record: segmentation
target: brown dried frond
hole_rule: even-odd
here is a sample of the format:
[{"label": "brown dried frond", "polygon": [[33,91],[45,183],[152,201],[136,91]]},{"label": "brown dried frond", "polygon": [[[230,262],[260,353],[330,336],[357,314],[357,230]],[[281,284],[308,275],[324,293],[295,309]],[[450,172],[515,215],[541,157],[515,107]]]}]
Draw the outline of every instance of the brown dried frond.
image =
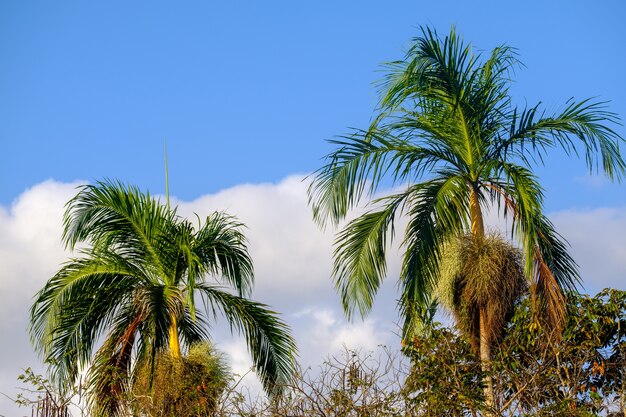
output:
[{"label": "brown dried frond", "polygon": [[[567,309],[565,297],[562,290],[552,272],[542,257],[540,252],[537,248],[534,252],[535,282],[532,289],[533,311],[540,321],[546,328],[551,330],[550,335],[559,341],[567,317]],[[536,312],[545,312],[537,316]]]}]

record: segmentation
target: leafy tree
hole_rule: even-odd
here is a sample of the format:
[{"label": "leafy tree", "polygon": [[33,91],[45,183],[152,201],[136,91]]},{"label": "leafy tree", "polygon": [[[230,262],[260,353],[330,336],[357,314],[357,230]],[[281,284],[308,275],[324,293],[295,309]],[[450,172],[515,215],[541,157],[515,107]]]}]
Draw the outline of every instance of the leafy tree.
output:
[{"label": "leafy tree", "polygon": [[[324,226],[328,221],[336,225],[366,196],[372,197],[383,183],[399,186],[393,194],[374,199],[366,213],[349,222],[336,236],[333,275],[347,316],[368,313],[386,272],[387,242],[394,237],[395,224],[401,215],[407,219],[403,240],[403,261],[398,281],[400,290],[399,309],[404,318],[403,335],[408,338],[422,312],[427,311],[440,277],[440,265],[446,242],[469,233],[479,240],[485,236],[484,211],[489,204],[498,206],[521,244],[524,273],[535,302],[535,309],[554,329],[562,328],[565,318],[565,300],[562,291],[573,289],[578,279],[576,265],[550,221],[543,213],[543,191],[531,168],[535,162],[542,161],[548,149],[558,147],[570,153],[583,155],[590,170],[600,170],[613,180],[623,178],[626,167],[618,147],[624,140],[608,126],[619,119],[601,103],[588,100],[567,102],[563,110],[550,115],[538,105],[520,108],[514,104],[509,92],[512,71],[518,64],[515,50],[505,45],[496,48],[484,58],[458,36],[454,29],[444,39],[429,28],[422,28],[421,36],[415,39],[403,60],[387,64],[387,73],[381,85],[381,99],[379,111],[370,127],[332,141],[338,148],[328,155],[326,164],[318,170],[308,192],[315,220]],[[484,306],[478,306],[480,341],[490,341]],[[490,343],[480,342],[480,353],[486,367],[492,355]]]},{"label": "leafy tree", "polygon": [[508,335],[500,347],[494,361],[494,377],[502,387],[503,396],[502,403],[512,409],[516,406],[524,415],[543,416],[574,416],[603,415],[608,412],[626,412],[626,335],[624,331],[626,324],[626,291],[606,289],[592,297],[571,293],[567,294],[568,316],[562,339],[558,340],[551,339],[546,331],[533,322],[527,302],[521,305],[513,319]]},{"label": "leafy tree", "polygon": [[[244,334],[258,375],[267,391],[272,393],[293,376],[295,345],[286,324],[264,305],[247,299],[253,285],[253,269],[241,223],[228,214],[215,212],[202,222],[198,216],[198,226],[177,215],[177,211],[133,187],[109,181],[84,186],[68,204],[64,219],[63,240],[67,247],[78,252],[80,256],[69,260],[40,290],[31,309],[30,333],[33,343],[51,368],[57,381],[70,385],[87,366],[91,402],[96,414],[113,415],[121,413],[120,400],[128,392],[132,374],[145,362],[154,367],[156,357],[166,351],[175,359],[181,357],[181,349],[208,339],[208,319],[221,313],[233,329]],[[195,302],[202,300],[205,309],[198,309]]]},{"label": "leafy tree", "polygon": [[[567,294],[568,314],[561,340],[549,337],[548,330],[539,326],[532,316],[530,299],[526,299],[518,305],[506,335],[499,343],[489,372],[497,388],[494,406],[498,416],[541,416],[584,417],[606,415],[623,415],[626,410],[626,337],[624,330],[626,323],[626,291],[606,289],[593,297],[571,293]],[[406,395],[413,400],[413,408],[419,416],[474,416],[489,413],[480,384],[484,372],[481,368],[480,358],[471,351],[469,343],[454,330],[437,324],[426,335],[416,336],[406,343],[403,351],[411,360],[411,369],[405,383]]]},{"label": "leafy tree", "polygon": [[410,398],[414,415],[426,417],[437,417],[441,416],[452,417],[474,415],[482,409],[484,404],[483,392],[481,388],[481,383],[483,376],[479,359],[472,351],[467,341],[459,336],[455,330],[434,324],[428,333],[421,336],[415,336],[406,343],[403,348],[403,353],[411,359],[411,367],[403,389],[406,396]]}]

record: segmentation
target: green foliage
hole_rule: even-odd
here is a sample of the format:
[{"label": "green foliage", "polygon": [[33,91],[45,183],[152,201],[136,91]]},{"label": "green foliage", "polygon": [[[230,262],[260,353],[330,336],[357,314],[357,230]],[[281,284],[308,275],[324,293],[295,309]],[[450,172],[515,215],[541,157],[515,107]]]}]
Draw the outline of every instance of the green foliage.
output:
[{"label": "green foliage", "polygon": [[[598,416],[613,412],[624,412],[626,405],[626,291],[605,290],[593,297],[572,293],[568,294],[569,315],[562,338],[558,340],[547,334],[548,330],[533,319],[529,299],[519,305],[505,337],[495,348],[490,375],[496,387],[495,415],[510,416],[548,416],[577,417]],[[483,375],[479,359],[471,351],[467,342],[451,329],[437,326],[427,336],[415,338],[405,345],[404,352],[412,361],[411,371],[406,381],[406,389],[412,393],[419,416],[467,416],[485,413],[482,387]]]},{"label": "green foliage", "polygon": [[412,400],[412,408],[417,416],[447,416],[451,417],[468,415],[481,409],[483,404],[482,380],[483,376],[479,358],[471,352],[470,345],[452,330],[444,327],[436,327],[425,337],[416,336],[405,345],[403,351],[411,360],[411,367],[409,375],[405,382],[404,391]]},{"label": "green foliage", "polygon": [[142,414],[157,417],[192,417],[211,416],[215,414],[219,401],[230,381],[230,374],[223,358],[208,343],[200,343],[191,346],[187,355],[181,358],[173,358],[167,353],[158,354],[155,360],[154,369],[147,363],[142,365],[135,375],[132,386],[130,397],[131,408],[136,415]]},{"label": "green foliage", "polygon": [[[626,354],[626,292],[606,289],[593,297],[574,294],[568,294],[568,320],[562,338],[558,340],[548,337],[545,330],[530,319],[527,307],[522,306],[516,317],[502,348],[500,356],[495,362],[507,367],[515,366],[519,371],[507,374],[508,380],[500,378],[511,386],[521,387],[524,379],[529,381],[516,400],[520,409],[529,414],[533,411],[539,415],[555,415],[558,411],[562,416],[577,415],[599,415],[616,407],[625,410]],[[541,410],[536,411],[537,404],[542,404]]]}]

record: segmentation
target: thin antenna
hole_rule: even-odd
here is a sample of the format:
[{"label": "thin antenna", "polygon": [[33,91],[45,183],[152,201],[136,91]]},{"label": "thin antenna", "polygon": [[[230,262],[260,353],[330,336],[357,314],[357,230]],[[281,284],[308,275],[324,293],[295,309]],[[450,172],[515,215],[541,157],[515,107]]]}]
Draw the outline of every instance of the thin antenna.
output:
[{"label": "thin antenna", "polygon": [[169,184],[168,159],[167,154],[167,140],[165,137],[164,142],[164,152],[165,174],[165,182],[166,202],[167,208],[169,211],[170,207],[170,203]]}]

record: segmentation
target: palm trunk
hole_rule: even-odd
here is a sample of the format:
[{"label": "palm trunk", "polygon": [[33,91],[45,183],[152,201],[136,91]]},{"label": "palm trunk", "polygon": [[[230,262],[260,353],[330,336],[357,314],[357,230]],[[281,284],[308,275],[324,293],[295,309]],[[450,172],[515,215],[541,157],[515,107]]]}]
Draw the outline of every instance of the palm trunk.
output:
[{"label": "palm trunk", "polygon": [[484,227],[482,211],[478,197],[477,191],[473,187],[470,192],[470,211],[471,229],[473,237],[484,237],[485,234]]},{"label": "palm trunk", "polygon": [[[489,330],[487,323],[487,313],[484,307],[479,308],[479,346],[481,365],[482,370],[485,374],[484,385],[484,390],[485,402],[488,410],[486,414],[491,416],[495,401],[495,397],[493,385],[493,380],[490,375],[491,367],[491,350]],[[472,187],[470,193],[470,210],[471,230],[474,238],[483,238],[485,234],[482,211],[476,189]]]},{"label": "palm trunk", "polygon": [[169,330],[169,342],[170,352],[170,356],[177,359],[181,357],[180,345],[179,342],[178,329],[176,317],[173,314],[171,317],[171,322]]},{"label": "palm trunk", "polygon": [[495,397],[493,384],[493,380],[491,376],[491,347],[490,343],[489,330],[486,324],[487,318],[487,313],[485,309],[481,307],[479,314],[479,327],[480,335],[479,340],[481,367],[485,374],[484,379],[484,389],[485,403],[487,407],[486,415],[490,416],[493,415],[493,411],[495,402]]}]

